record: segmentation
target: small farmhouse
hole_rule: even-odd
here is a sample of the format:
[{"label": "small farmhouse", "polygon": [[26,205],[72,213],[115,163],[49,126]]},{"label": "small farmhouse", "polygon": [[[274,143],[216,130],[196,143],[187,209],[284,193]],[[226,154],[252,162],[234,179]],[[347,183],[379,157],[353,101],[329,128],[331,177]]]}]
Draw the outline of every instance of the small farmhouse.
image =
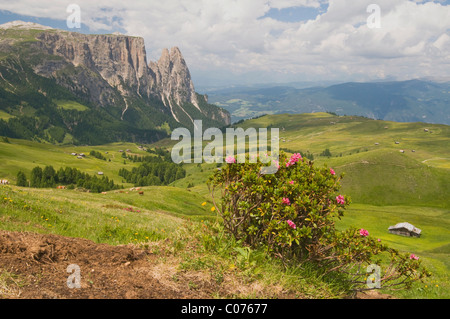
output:
[{"label": "small farmhouse", "polygon": [[9,181],[5,179],[1,179],[3,180],[0,180],[0,184],[4,185],[8,185],[9,183]]},{"label": "small farmhouse", "polygon": [[422,231],[411,224],[406,222],[402,222],[388,228],[389,232],[390,233],[403,236],[414,237],[420,237]]}]

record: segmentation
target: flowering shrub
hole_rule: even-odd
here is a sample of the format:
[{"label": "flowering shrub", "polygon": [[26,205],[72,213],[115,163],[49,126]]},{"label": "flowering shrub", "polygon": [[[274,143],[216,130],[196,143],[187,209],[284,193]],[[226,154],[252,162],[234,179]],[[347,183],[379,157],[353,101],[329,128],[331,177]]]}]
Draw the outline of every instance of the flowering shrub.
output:
[{"label": "flowering shrub", "polygon": [[350,275],[349,280],[354,290],[365,290],[372,289],[367,287],[367,267],[376,264],[380,264],[380,260],[383,259],[387,261],[380,269],[378,280],[380,281],[380,286],[385,289],[394,289],[409,288],[414,281],[421,279],[430,275],[426,268],[421,267],[418,257],[413,254],[400,253],[398,250],[390,248],[386,245],[382,244],[379,239],[371,238],[367,230],[363,229],[349,229],[341,232],[336,232],[331,236],[325,239],[322,243],[320,251],[315,257],[319,264],[329,272],[336,271]]},{"label": "flowering shrub", "polygon": [[[227,160],[228,164],[209,179],[209,186],[217,210],[223,220],[225,229],[237,238],[243,240],[250,245],[265,245],[269,251],[287,257],[297,256],[301,258],[314,253],[310,248],[312,243],[318,243],[323,236],[334,229],[334,218],[342,216],[345,207],[350,203],[350,199],[337,193],[340,187],[340,180],[343,176],[338,176],[326,168],[316,168],[311,161],[305,161],[299,153],[287,157],[285,153],[281,153],[279,159],[280,167],[276,174],[265,175],[261,174],[262,163],[259,158],[256,163],[245,162],[237,164],[231,160]],[[217,203],[214,197],[220,187],[221,203]]]},{"label": "flowering shrub", "polygon": [[[333,169],[315,167],[313,162],[304,160],[299,153],[288,157],[284,152],[279,155],[279,169],[275,174],[265,175],[260,172],[263,165],[259,158],[256,163],[238,163],[230,157],[226,159],[227,164],[215,173],[207,182],[216,209],[223,222],[224,229],[236,238],[253,247],[265,247],[269,253],[276,255],[287,261],[314,261],[330,271],[356,272],[354,278],[358,278],[362,264],[372,264],[374,256],[386,252],[390,254],[392,262],[389,269],[396,274],[389,273],[386,278],[393,280],[404,276],[406,284],[421,277],[426,272],[419,272],[418,260],[414,258],[407,258],[381,244],[379,240],[370,238],[368,231],[364,229],[339,232],[335,230],[335,220],[343,216],[345,208],[350,204],[350,198],[338,193],[343,175],[338,176]],[[352,280],[357,286],[362,281]],[[219,194],[220,202],[215,200]]]}]

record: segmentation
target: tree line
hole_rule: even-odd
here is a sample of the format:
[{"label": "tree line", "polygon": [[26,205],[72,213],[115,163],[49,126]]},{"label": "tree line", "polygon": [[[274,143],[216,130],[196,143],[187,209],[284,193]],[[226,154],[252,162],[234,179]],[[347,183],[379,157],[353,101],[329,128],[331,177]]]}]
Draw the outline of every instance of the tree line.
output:
[{"label": "tree line", "polygon": [[129,160],[133,162],[167,162],[171,161],[171,154],[168,150],[158,147],[154,148],[156,149],[148,149],[147,152],[151,154],[155,154],[157,156],[151,155],[144,155],[146,156],[138,155],[132,155],[130,154],[122,153],[122,157]]},{"label": "tree line", "polygon": [[132,183],[136,186],[168,185],[174,181],[186,177],[186,172],[184,168],[174,163],[166,162],[144,162],[139,167],[135,167],[130,171],[122,167],[119,171],[119,175],[123,177],[128,183]]},{"label": "tree line", "polygon": [[90,155],[98,159],[106,161],[106,159],[102,154],[102,153],[98,151],[92,150],[90,153]]},{"label": "tree line", "polygon": [[32,169],[30,179],[28,182],[26,175],[21,171],[18,172],[17,177],[17,185],[25,187],[29,186],[36,188],[52,188],[58,185],[68,185],[68,188],[83,188],[98,193],[115,189],[123,188],[123,186],[115,185],[114,181],[105,176],[100,177],[82,172],[75,168],[67,167],[62,167],[57,171],[50,165],[43,168],[37,166]]}]

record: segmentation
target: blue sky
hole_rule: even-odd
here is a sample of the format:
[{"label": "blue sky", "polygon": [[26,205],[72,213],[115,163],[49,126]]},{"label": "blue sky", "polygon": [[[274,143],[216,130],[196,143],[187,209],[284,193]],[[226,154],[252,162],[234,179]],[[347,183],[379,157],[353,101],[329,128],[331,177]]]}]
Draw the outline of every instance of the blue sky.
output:
[{"label": "blue sky", "polygon": [[[450,1],[390,0],[171,0],[160,1],[138,0],[124,2],[120,0],[77,0],[81,10],[81,29],[71,29],[67,27],[67,6],[75,1],[25,0],[3,0],[0,4],[0,24],[16,20],[21,20],[83,33],[109,33],[118,32],[129,35],[144,37],[148,60],[157,60],[163,48],[179,47],[189,67],[195,83],[206,85],[245,84],[267,82],[316,81],[359,81],[393,79],[406,79],[435,76],[450,77]],[[369,4],[376,4],[380,9],[380,28],[369,28],[368,20],[372,13],[367,11]]]},{"label": "blue sky", "polygon": [[328,7],[328,3],[323,3],[318,7],[305,7],[299,6],[284,8],[278,9],[280,8],[272,8],[262,17],[259,19],[270,18],[280,21],[291,23],[298,22],[302,22],[316,19],[316,17],[323,13],[327,11]]}]

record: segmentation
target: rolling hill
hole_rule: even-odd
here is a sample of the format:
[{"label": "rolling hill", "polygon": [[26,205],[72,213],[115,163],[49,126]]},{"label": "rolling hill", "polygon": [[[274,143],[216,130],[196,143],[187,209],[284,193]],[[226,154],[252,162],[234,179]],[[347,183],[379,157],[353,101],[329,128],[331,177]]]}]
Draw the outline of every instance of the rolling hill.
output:
[{"label": "rolling hill", "polygon": [[447,112],[450,105],[450,82],[442,82],[427,80],[410,80],[406,81],[364,83],[345,83],[328,86],[305,88],[295,88],[291,86],[274,86],[262,88],[237,87],[225,89],[212,90],[208,92],[209,101],[230,111],[233,122],[265,114],[331,112],[341,115],[357,115],[377,119],[400,122],[421,122],[445,124],[450,124],[450,117]]},{"label": "rolling hill", "polygon": [[[245,128],[253,127],[280,127],[280,149],[292,153],[311,154],[317,164],[326,164],[340,172],[346,172],[346,177],[343,182],[343,189],[352,196],[355,202],[380,205],[392,205],[412,203],[416,205],[450,207],[448,184],[450,180],[450,150],[448,146],[450,139],[450,128],[446,125],[415,123],[402,123],[374,120],[362,117],[350,116],[338,116],[326,113],[316,113],[312,114],[290,114],[265,116],[233,126]],[[320,156],[325,150],[329,150],[331,156]]]},{"label": "rolling hill", "polygon": [[[374,120],[362,117],[350,116],[338,116],[326,113],[293,115],[289,114],[266,116],[234,125],[245,129],[250,128],[280,127],[280,149],[290,153],[297,152],[308,154],[320,165],[325,164],[347,174],[343,184],[344,191],[350,194],[355,202],[368,204],[385,205],[413,204],[423,206],[450,207],[448,185],[450,178],[450,152],[448,145],[450,138],[450,128],[446,125],[417,123],[402,123]],[[9,138],[7,142],[0,140],[1,177],[14,180],[18,171],[22,170],[28,175],[34,166],[54,165],[56,169],[63,166],[75,167],[83,171],[94,174],[100,171],[120,184],[124,179],[118,175],[119,168],[130,168],[138,165],[127,160],[125,165],[121,150],[129,150],[129,155],[145,156],[150,154],[136,144],[130,143],[115,143],[96,146],[61,146]],[[183,187],[193,181],[201,185],[215,166],[204,163],[199,166],[195,164],[184,165],[194,176],[174,182]],[[89,154],[92,149],[105,155],[106,161],[90,156],[78,160],[72,153],[82,153]],[[161,147],[170,148],[177,142],[166,139],[153,144],[146,145],[147,148]],[[322,156],[325,150],[329,151],[328,156]],[[205,173],[200,172],[203,166]]]},{"label": "rolling hill", "polygon": [[[280,148],[289,153],[297,152],[314,159],[315,165],[326,165],[345,175],[341,191],[352,198],[352,203],[343,218],[335,224],[340,230],[350,226],[366,228],[371,235],[402,251],[415,253],[434,274],[428,282],[415,284],[412,290],[396,295],[407,298],[448,298],[450,260],[449,256],[450,198],[449,188],[450,174],[450,128],[446,124],[404,123],[376,120],[355,116],[339,116],[327,113],[270,115],[233,125],[245,128],[280,127]],[[210,209],[212,205],[205,181],[220,165],[203,163],[199,164],[184,164],[187,173],[185,178],[177,180],[168,186],[148,186],[142,188],[144,194],[129,190],[134,184],[124,183],[124,193],[117,190],[103,194],[83,193],[71,190],[35,189],[12,186],[0,187],[0,228],[9,231],[17,230],[88,238],[99,243],[126,244],[138,241],[149,245],[148,241],[160,243],[170,240],[173,244],[171,250],[178,252],[177,258],[182,258],[181,267],[219,273],[216,252],[203,248],[201,255],[195,257],[177,246],[182,245],[179,235],[186,221],[205,229],[204,220],[214,221],[216,216]],[[90,173],[101,171],[120,185],[124,181],[118,174],[118,169],[135,167],[139,164],[124,160],[118,151],[129,148],[131,154],[140,156],[149,154],[133,143],[116,143],[94,146],[60,146],[10,138],[0,140],[0,178],[8,178],[13,185],[18,170],[24,170],[27,176],[34,166],[52,165],[57,169],[62,166],[71,166]],[[387,227],[402,221],[410,222],[423,231],[421,238],[400,237],[387,232]],[[89,156],[78,160],[71,152],[90,154],[91,149],[100,152],[106,157],[106,161]],[[169,149],[175,142],[166,138],[154,144],[143,145],[148,148],[164,146]],[[321,287],[330,297],[330,285],[315,281],[313,286]],[[304,293],[305,281],[301,281],[295,288]],[[212,245],[204,235],[204,246]],[[257,265],[254,271],[263,271]],[[224,252],[228,261],[231,255]],[[320,296],[316,289],[312,294]]]}]

